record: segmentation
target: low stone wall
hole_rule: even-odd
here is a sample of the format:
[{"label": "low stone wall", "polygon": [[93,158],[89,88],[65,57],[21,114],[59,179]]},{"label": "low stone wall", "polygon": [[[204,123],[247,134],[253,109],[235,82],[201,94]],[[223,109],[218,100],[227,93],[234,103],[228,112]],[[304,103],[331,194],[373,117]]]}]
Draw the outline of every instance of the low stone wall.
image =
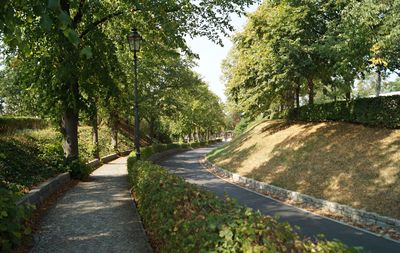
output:
[{"label": "low stone wall", "polygon": [[28,194],[24,195],[17,203],[17,205],[21,205],[28,204],[36,205],[41,203],[45,200],[51,195],[71,180],[70,174],[71,173],[68,172],[60,174],[56,177],[48,180],[41,184],[36,188],[31,190]]},{"label": "low stone wall", "polygon": [[[37,187],[33,189],[27,194],[22,197],[17,203],[17,205],[22,205],[26,204],[37,205],[42,203],[51,195],[57,191],[70,181],[71,177],[69,172],[61,174],[42,183]],[[106,163],[116,159],[122,156],[128,155],[132,150],[129,150],[118,153],[105,156],[99,159],[95,159],[87,163],[87,165],[93,168],[99,167],[102,163]]]},{"label": "low stone wall", "polygon": [[305,204],[347,217],[354,221],[366,224],[379,226],[385,228],[395,229],[396,231],[400,232],[400,220],[380,215],[375,213],[353,208],[348,206],[325,200],[316,198],[308,195],[293,191],[288,190],[249,178],[230,172],[219,167],[206,160],[205,161],[206,165],[212,168],[219,173],[235,182],[245,184],[250,189],[260,191],[268,195],[277,196],[282,199],[291,200],[296,202]]}]

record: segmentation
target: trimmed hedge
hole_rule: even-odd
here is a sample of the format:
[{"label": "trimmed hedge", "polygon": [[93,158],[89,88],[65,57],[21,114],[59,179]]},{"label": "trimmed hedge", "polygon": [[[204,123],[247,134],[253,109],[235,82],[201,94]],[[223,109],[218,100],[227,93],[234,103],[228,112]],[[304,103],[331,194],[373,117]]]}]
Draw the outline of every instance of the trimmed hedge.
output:
[{"label": "trimmed hedge", "polygon": [[350,101],[340,101],[323,104],[306,105],[289,111],[287,117],[290,120],[295,120],[312,122],[329,121],[343,121],[355,123],[359,123],[371,126],[377,126],[391,128],[400,128],[400,95],[394,96],[386,96],[370,98],[361,98]]},{"label": "trimmed hedge", "polygon": [[177,176],[169,173],[161,167],[146,161],[137,161],[132,159],[128,165],[129,180],[132,187],[137,206],[156,252],[299,252],[329,252],[333,253],[348,252],[359,252],[358,249],[348,247],[337,241],[329,241],[321,240],[313,243],[310,239],[301,240],[299,236],[289,224],[278,222],[273,218],[240,206],[228,198],[221,200],[212,193],[205,191]]},{"label": "trimmed hedge", "polygon": [[[141,148],[141,158],[145,160],[152,155],[158,153],[168,150],[173,149],[183,149],[196,148],[223,141],[220,139],[215,139],[217,140],[212,140],[201,142],[181,143],[160,144],[155,144],[150,146],[144,147]],[[136,158],[135,152],[134,150],[129,156],[134,158],[135,156]]]},{"label": "trimmed hedge", "polygon": [[17,130],[26,129],[41,129],[46,127],[47,123],[43,120],[38,118],[28,117],[0,117],[0,133],[13,132]]}]

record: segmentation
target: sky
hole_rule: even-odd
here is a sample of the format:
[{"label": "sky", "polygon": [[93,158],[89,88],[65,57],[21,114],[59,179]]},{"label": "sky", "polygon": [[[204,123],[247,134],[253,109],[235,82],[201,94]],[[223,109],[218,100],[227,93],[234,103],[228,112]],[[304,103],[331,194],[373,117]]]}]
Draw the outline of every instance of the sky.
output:
[{"label": "sky", "polygon": [[[199,37],[192,39],[186,39],[189,46],[194,53],[198,54],[200,58],[197,62],[198,66],[193,69],[198,72],[205,82],[209,85],[210,89],[222,99],[222,101],[226,101],[226,98],[224,94],[224,84],[220,81],[222,73],[221,68],[221,64],[223,60],[227,55],[232,46],[232,41],[231,43],[230,37],[222,37],[224,48],[210,41],[204,37]],[[247,19],[244,15],[241,17],[231,14],[232,24],[236,31],[241,31],[246,23]],[[248,8],[247,8],[246,12],[252,12],[256,10],[257,6],[258,5],[254,5]],[[233,32],[231,35],[235,34]]]}]

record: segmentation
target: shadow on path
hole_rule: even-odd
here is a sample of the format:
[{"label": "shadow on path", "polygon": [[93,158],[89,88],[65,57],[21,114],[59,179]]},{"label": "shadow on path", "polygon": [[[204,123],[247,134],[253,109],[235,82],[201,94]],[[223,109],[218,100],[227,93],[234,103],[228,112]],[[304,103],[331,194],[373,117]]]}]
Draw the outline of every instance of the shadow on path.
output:
[{"label": "shadow on path", "polygon": [[35,245],[31,251],[32,253],[47,252],[94,252],[98,253],[105,252],[138,252],[142,253],[152,252],[148,242],[135,206],[130,197],[129,186],[127,181],[126,160],[125,156],[107,164],[103,165],[92,174],[90,182],[81,182],[62,197],[53,208],[51,208],[41,223],[39,231],[35,236]]}]

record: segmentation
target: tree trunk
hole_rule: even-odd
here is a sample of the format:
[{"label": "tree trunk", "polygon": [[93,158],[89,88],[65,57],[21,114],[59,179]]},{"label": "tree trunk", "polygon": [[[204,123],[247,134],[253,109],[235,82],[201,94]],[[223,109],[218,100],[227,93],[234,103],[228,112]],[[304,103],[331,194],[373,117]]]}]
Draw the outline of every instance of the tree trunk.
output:
[{"label": "tree trunk", "polygon": [[118,150],[118,132],[116,128],[114,127],[112,127],[111,130],[111,146],[113,150]]},{"label": "tree trunk", "polygon": [[295,94],[296,104],[296,108],[299,108],[300,106],[300,83],[297,83],[297,85],[295,89]]},{"label": "tree trunk", "polygon": [[70,101],[65,101],[65,109],[62,117],[61,124],[61,130],[63,137],[63,146],[64,154],[65,158],[69,161],[78,159],[79,155],[78,146],[78,131],[79,109],[77,108],[79,91],[78,82],[74,82],[67,87],[66,92],[71,93],[72,92],[74,103],[68,102]]},{"label": "tree trunk", "polygon": [[111,146],[113,150],[117,151],[118,149],[118,131],[117,126],[118,122],[118,118],[115,112],[112,112],[110,116],[110,121],[111,139]]},{"label": "tree trunk", "polygon": [[314,104],[314,83],[312,79],[309,79],[307,80],[308,84],[308,91],[309,103],[310,105]]},{"label": "tree trunk", "polygon": [[150,144],[153,144],[154,132],[155,123],[155,119],[152,117],[150,117],[149,122],[149,132],[150,140]]},{"label": "tree trunk", "polygon": [[[349,92],[346,92],[345,97],[346,95],[346,101],[350,101],[351,99],[351,91],[347,91]],[[335,102],[336,100],[336,95],[335,97]]]},{"label": "tree trunk", "polygon": [[94,146],[94,156],[95,158],[99,158],[100,157],[99,152],[99,143],[98,126],[98,122],[97,109],[95,109],[95,114],[93,115],[92,122],[92,142]]},{"label": "tree trunk", "polygon": [[377,68],[377,72],[376,87],[376,97],[379,97],[381,92],[381,83],[382,79],[381,74],[381,68],[379,65]]}]

